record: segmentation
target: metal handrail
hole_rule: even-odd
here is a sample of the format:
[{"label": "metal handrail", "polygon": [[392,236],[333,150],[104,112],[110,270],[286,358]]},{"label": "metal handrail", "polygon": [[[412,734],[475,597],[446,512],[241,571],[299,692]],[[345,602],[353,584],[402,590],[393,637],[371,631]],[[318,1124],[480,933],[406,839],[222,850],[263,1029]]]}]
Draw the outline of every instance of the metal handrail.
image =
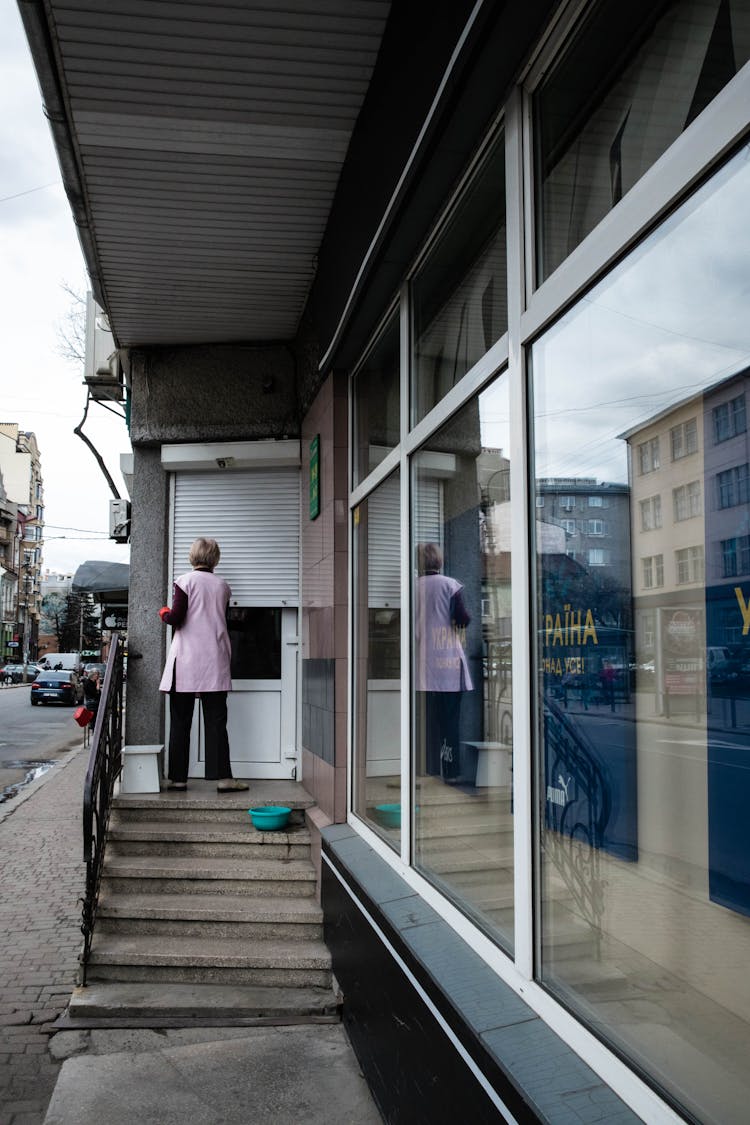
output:
[{"label": "metal handrail", "polygon": [[561,707],[551,699],[546,699],[544,722],[546,748],[545,752],[551,778],[564,773],[573,790],[561,808],[545,802],[547,827],[554,830],[544,834],[544,855],[554,865],[583,916],[591,925],[598,942],[604,908],[604,884],[602,879],[600,854],[612,814],[612,785],[605,766],[587,738],[573,723]]},{"label": "metal handrail", "polygon": [[84,939],[80,960],[81,966],[81,985],[85,986],[87,969],[98,905],[107,829],[110,814],[114,785],[122,767],[123,668],[124,641],[120,633],[113,633],[111,646],[94,727],[83,799],[83,858],[86,865],[86,885],[83,899],[81,929]]}]

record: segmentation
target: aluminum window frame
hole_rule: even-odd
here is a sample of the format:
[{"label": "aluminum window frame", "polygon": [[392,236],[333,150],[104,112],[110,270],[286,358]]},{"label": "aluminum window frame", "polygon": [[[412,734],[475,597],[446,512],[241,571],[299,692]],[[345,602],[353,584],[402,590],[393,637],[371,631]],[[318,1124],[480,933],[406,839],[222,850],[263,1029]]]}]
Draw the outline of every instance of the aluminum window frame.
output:
[{"label": "aluminum window frame", "polygon": [[[349,821],[384,861],[392,866],[476,951],[642,1118],[656,1125],[675,1125],[683,1120],[648,1082],[544,988],[534,977],[537,938],[535,924],[539,845],[534,798],[538,756],[533,679],[534,647],[531,612],[534,589],[531,543],[536,507],[530,475],[530,397],[526,375],[532,343],[655,228],[750,134],[750,63],[746,65],[545,281],[534,289],[533,141],[530,116],[532,92],[587,5],[581,0],[560,9],[493,125],[404,280],[398,299],[401,319],[401,442],[349,495],[349,528],[351,545],[353,508],[396,468],[400,468],[402,513],[409,512],[401,537],[402,652],[409,652],[411,611],[410,552],[411,520],[411,458],[421,445],[504,368],[509,378],[511,421],[511,577],[513,588],[513,646],[514,782],[515,954],[512,959],[411,866],[411,661],[401,659],[402,807],[410,831],[402,833],[401,854],[397,854],[352,811],[350,762]],[[501,120],[505,133],[508,330],[425,417],[411,427],[410,372],[402,353],[410,357],[411,315],[409,281],[442,230]],[[354,671],[350,658],[350,748]],[[352,599],[350,595],[349,645],[352,637]],[[394,306],[379,321],[382,327]]]}]

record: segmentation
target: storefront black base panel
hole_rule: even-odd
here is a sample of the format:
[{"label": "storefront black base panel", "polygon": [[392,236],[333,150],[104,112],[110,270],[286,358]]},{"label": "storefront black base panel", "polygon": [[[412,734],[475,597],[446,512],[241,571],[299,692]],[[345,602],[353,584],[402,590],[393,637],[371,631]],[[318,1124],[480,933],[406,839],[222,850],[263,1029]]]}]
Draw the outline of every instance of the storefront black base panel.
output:
[{"label": "storefront black base panel", "polygon": [[637,1125],[641,1120],[487,963],[469,941],[460,936],[405,879],[349,825],[333,825],[323,830],[322,885],[325,937],[333,958],[333,969],[343,993],[344,1022],[363,1071],[387,1125],[456,1125],[506,1122],[553,1125]]},{"label": "storefront black base panel", "polygon": [[[496,1123],[504,1120],[421,997],[340,881],[323,863],[323,900],[325,904],[325,939],[333,955],[334,971],[344,996],[343,1017],[346,1029],[381,1114],[388,1125],[452,1125]],[[517,1121],[539,1122],[538,1118],[518,1103],[514,1115]],[[420,967],[408,961],[408,951],[399,949],[412,973]],[[382,915],[376,921],[386,930],[391,929]],[[396,947],[401,944],[395,934],[387,934]],[[511,1089],[508,1100],[519,1101]],[[498,1072],[494,1083],[503,1083]]]}]

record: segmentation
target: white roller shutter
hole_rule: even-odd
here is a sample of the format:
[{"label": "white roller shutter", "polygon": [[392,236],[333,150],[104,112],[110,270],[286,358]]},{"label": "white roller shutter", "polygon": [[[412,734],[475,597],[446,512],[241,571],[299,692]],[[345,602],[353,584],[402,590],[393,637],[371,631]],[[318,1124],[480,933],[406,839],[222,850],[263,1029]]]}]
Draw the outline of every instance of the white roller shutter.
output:
[{"label": "white roller shutter", "polygon": [[221,547],[221,560],[217,570],[231,585],[233,603],[249,606],[297,606],[299,602],[300,502],[300,474],[297,467],[224,471],[179,471],[174,474],[172,577],[189,570],[188,553],[193,540],[199,536],[214,537]]},{"label": "white roller shutter", "polygon": [[[400,605],[400,582],[399,569],[400,547],[400,496],[398,475],[392,475],[368,497],[369,536],[368,540],[369,608],[396,607]],[[421,480],[419,486],[419,509],[415,521],[415,543],[427,541],[443,544],[442,502],[442,483],[437,480]]]}]

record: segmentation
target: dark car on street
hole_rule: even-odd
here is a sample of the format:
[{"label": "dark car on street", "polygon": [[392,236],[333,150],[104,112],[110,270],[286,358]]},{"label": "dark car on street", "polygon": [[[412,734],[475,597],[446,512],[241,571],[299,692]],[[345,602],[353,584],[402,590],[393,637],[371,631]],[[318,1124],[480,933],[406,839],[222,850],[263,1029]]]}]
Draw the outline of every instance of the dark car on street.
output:
[{"label": "dark car on street", "polygon": [[0,673],[3,679],[6,684],[19,684],[23,682],[25,675],[28,682],[31,682],[37,674],[38,668],[38,664],[30,663],[25,665],[21,664],[10,664],[5,666]]},{"label": "dark car on street", "polygon": [[83,689],[78,677],[74,672],[66,671],[45,671],[40,671],[31,686],[30,701],[32,706],[55,702],[73,705],[81,702],[83,698]]}]

